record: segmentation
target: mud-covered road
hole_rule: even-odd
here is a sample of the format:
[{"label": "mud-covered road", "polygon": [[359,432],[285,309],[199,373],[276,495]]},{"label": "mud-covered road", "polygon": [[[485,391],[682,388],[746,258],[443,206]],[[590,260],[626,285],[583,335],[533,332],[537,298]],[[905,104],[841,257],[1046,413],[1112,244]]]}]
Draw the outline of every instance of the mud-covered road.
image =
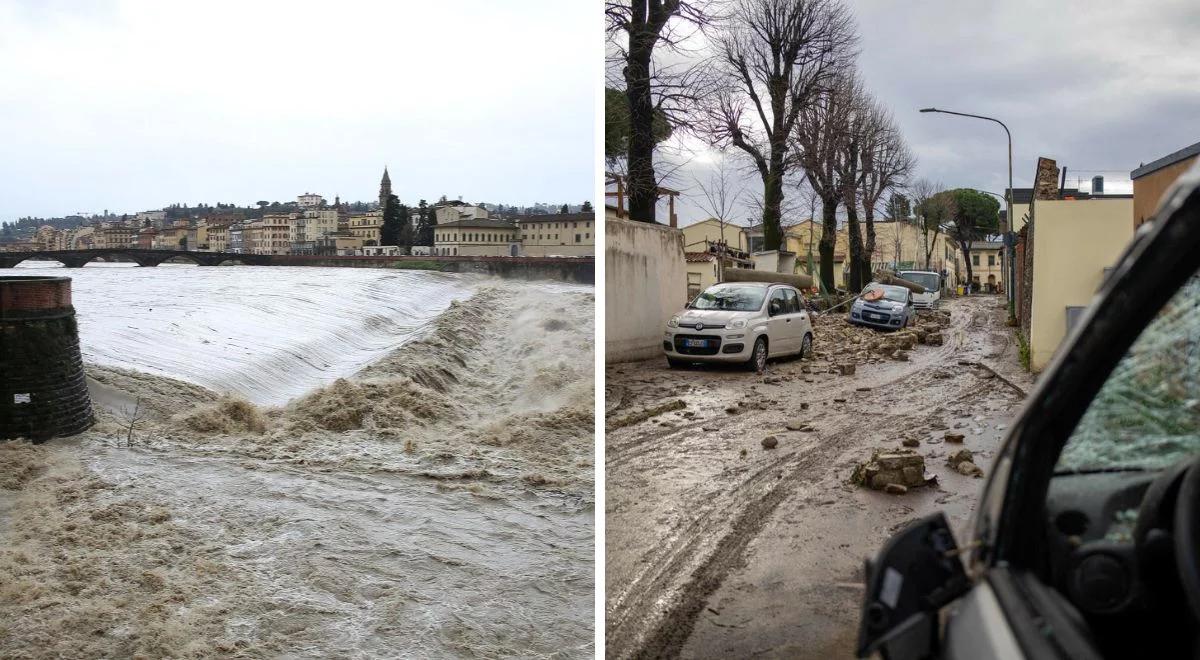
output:
[{"label": "mud-covered road", "polygon": [[[825,658],[853,656],[862,590],[862,563],[891,533],[916,517],[943,508],[958,529],[969,520],[984,481],[957,473],[944,463],[952,447],[942,439],[949,430],[961,434],[985,471],[1030,382],[1020,373],[1012,329],[1005,327],[1001,297],[979,296],[945,302],[951,314],[942,346],[918,346],[902,360],[876,358],[858,363],[853,376],[831,373],[848,352],[817,343],[815,359],[771,362],[763,375],[719,367],[670,371],[663,360],[609,366],[607,371],[606,496],[606,636],[608,657],[752,657]],[[903,439],[915,440],[938,484],[896,496],[849,485],[851,470],[877,447],[899,448]],[[818,324],[844,324],[840,315],[820,318]],[[762,439],[775,435],[779,447],[764,450]]]}]

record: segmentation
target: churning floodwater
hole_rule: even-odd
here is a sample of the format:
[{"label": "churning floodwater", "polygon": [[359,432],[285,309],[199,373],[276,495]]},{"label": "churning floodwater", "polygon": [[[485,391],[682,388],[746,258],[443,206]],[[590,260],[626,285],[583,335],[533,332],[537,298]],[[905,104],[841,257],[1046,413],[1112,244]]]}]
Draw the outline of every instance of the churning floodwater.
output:
[{"label": "churning floodwater", "polygon": [[96,364],[128,368],[196,383],[214,391],[233,393],[259,404],[278,404],[356,371],[415,336],[454,300],[462,300],[471,294],[471,284],[460,276],[432,272],[354,268],[265,267],[253,266],[201,267],[190,264],[165,264],[148,269],[127,263],[93,263],[81,269],[65,269],[57,262],[25,261],[18,269],[53,270],[71,277],[84,360]]},{"label": "churning floodwater", "polygon": [[593,289],[587,286],[393,270],[102,265],[71,270],[84,354],[98,412],[97,427],[80,437],[41,444],[0,443],[0,657],[214,657],[275,658],[505,657],[572,658],[593,656]]}]

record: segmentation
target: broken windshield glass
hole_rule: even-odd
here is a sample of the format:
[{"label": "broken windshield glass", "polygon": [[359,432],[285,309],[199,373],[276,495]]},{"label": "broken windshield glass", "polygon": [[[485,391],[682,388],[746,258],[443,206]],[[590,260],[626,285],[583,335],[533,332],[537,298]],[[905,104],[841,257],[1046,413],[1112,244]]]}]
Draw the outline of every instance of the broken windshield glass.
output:
[{"label": "broken windshield glass", "polygon": [[723,284],[711,287],[699,295],[693,302],[691,306],[695,309],[706,310],[744,311],[756,311],[761,308],[766,288],[759,286],[740,286]]},{"label": "broken windshield glass", "polygon": [[1110,375],[1069,439],[1059,460],[1055,471],[1102,470],[1124,468],[1162,469],[1200,450],[1200,276],[1193,275],[1143,331]]}]

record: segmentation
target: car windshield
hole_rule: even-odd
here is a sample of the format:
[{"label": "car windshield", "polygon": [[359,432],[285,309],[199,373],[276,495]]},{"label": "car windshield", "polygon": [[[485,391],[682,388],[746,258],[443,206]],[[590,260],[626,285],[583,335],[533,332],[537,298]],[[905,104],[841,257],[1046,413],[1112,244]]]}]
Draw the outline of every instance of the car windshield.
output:
[{"label": "car windshield", "polygon": [[1068,440],[1055,471],[1066,472],[1136,468],[1162,469],[1200,450],[1200,276],[1193,275],[1141,334],[1111,373]]},{"label": "car windshield", "polygon": [[882,291],[884,299],[894,302],[907,303],[908,289],[904,287],[872,283],[865,287],[860,297],[871,298],[875,296],[867,296],[868,293],[874,291]]},{"label": "car windshield", "polygon": [[729,284],[720,284],[710,287],[696,297],[691,304],[690,308],[704,310],[755,311],[760,310],[767,288],[760,286]]},{"label": "car windshield", "polygon": [[927,292],[936,292],[939,288],[939,277],[936,273],[914,272],[902,272],[898,273],[899,277],[919,285],[925,288]]}]

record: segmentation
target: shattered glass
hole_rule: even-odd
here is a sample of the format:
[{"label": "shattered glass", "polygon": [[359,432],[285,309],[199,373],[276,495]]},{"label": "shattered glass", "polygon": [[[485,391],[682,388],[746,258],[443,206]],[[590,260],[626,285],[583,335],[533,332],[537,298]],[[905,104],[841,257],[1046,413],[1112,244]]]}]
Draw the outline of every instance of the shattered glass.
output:
[{"label": "shattered glass", "polygon": [[1056,471],[1103,470],[1123,468],[1162,469],[1200,450],[1200,275],[1193,275],[1176,293],[1154,320],[1146,327],[1110,375],[1069,439],[1056,467]]}]

